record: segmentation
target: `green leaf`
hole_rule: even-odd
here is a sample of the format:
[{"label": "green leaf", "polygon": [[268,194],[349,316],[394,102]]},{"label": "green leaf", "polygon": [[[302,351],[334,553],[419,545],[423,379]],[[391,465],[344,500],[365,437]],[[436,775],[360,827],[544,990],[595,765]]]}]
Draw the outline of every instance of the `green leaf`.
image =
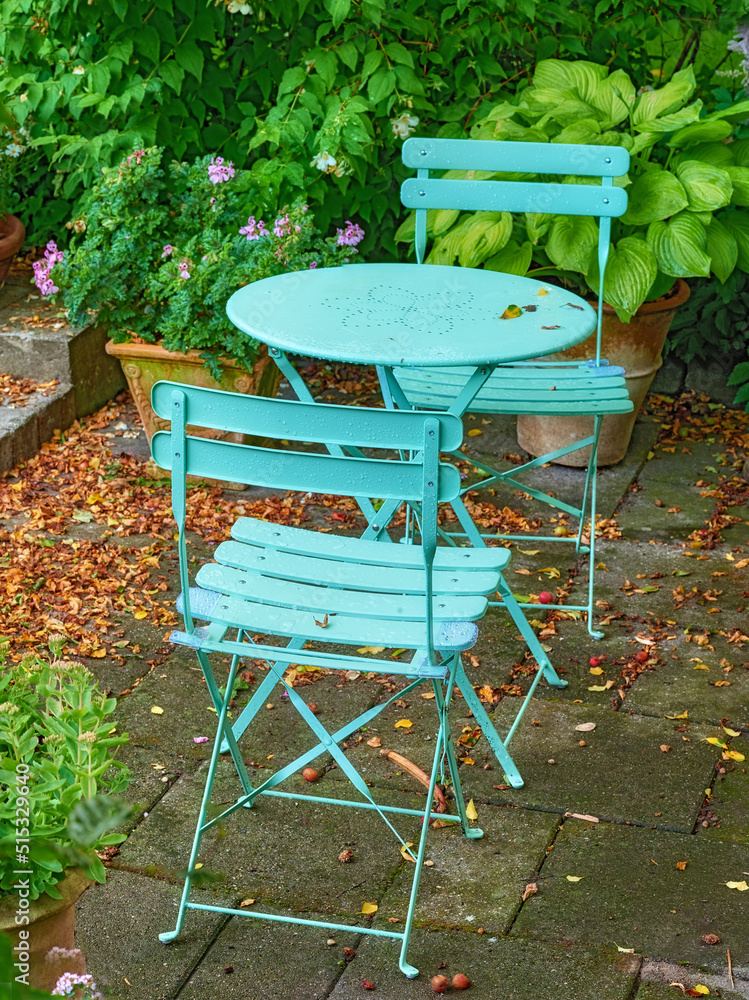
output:
[{"label": "green leaf", "polygon": [[526,227],[528,235],[533,244],[537,244],[540,239],[546,234],[555,217],[554,215],[547,213],[525,213]]},{"label": "green leaf", "polygon": [[422,81],[417,77],[412,69],[405,65],[396,65],[394,69],[399,87],[402,91],[408,94],[423,96],[425,92]]},{"label": "green leaf", "polygon": [[175,51],[175,58],[179,65],[187,72],[194,76],[198,82],[202,81],[203,68],[204,64],[204,56],[202,51],[195,41],[188,40],[178,47]]},{"label": "green leaf", "polygon": [[705,120],[685,127],[676,132],[668,139],[667,146],[674,148],[683,148],[698,144],[716,142],[730,135],[733,130],[726,122]]},{"label": "green leaf", "polygon": [[484,263],[484,269],[523,276],[528,272],[532,258],[532,245],[528,240],[520,244],[514,240],[510,240],[506,246]]},{"label": "green leaf", "polygon": [[346,41],[338,47],[338,55],[341,60],[351,71],[355,70],[359,57],[359,51],[356,46],[352,41]]},{"label": "green leaf", "polygon": [[176,61],[170,60],[161,65],[159,71],[161,76],[165,83],[169,86],[179,95],[184,78],[184,70]]},{"label": "green leaf", "polygon": [[654,169],[640,175],[627,190],[629,198],[627,211],[622,218],[622,222],[627,225],[647,225],[654,221],[665,219],[687,207],[688,199],[685,189],[678,179],[669,171],[662,169]]},{"label": "green leaf", "polygon": [[459,210],[449,209],[442,209],[438,210],[428,210],[427,215],[427,230],[435,236],[439,236],[448,231],[452,225],[456,222],[460,214]]},{"label": "green leaf", "polygon": [[394,71],[381,68],[370,79],[368,85],[368,94],[371,100],[376,104],[387,97],[395,91],[396,77]]},{"label": "green leaf", "polygon": [[126,821],[134,809],[127,802],[116,799],[108,795],[101,794],[94,797],[78,801],[69,816],[67,827],[68,836],[75,844],[86,847],[93,847],[108,831]]},{"label": "green leaf", "polygon": [[749,167],[729,165],[724,168],[729,176],[733,187],[731,202],[736,205],[744,207],[749,207]]},{"label": "green leaf", "polygon": [[411,213],[397,229],[393,237],[396,242],[412,242],[415,238],[415,222],[416,218],[415,213]]},{"label": "green leaf", "polygon": [[675,73],[667,85],[652,91],[646,91],[640,96],[635,105],[632,117],[632,121],[635,126],[648,122],[652,122],[660,116],[670,114],[679,110],[691,96],[695,89],[696,83],[692,66]]},{"label": "green leaf", "polygon": [[700,99],[673,113],[661,116],[655,119],[648,120],[642,125],[634,127],[640,131],[655,131],[661,133],[670,132],[689,125],[697,120],[703,105]]},{"label": "green leaf", "polygon": [[591,98],[591,102],[604,116],[604,128],[610,128],[627,118],[635,99],[635,89],[632,82],[624,71],[618,70],[606,79],[600,82]]},{"label": "green leaf", "polygon": [[724,283],[734,270],[738,260],[738,247],[736,239],[722,223],[716,219],[712,220],[706,231],[707,235],[706,250],[709,257],[711,270],[721,283]]},{"label": "green leaf", "polygon": [[304,67],[298,66],[287,68],[283,75],[278,90],[278,97],[295,90],[304,83],[307,77]]},{"label": "green leaf", "polygon": [[706,240],[706,230],[702,223],[688,211],[683,211],[668,221],[655,221],[647,229],[646,242],[655,255],[659,267],[664,273],[675,277],[708,276],[710,271],[710,259],[705,252]]},{"label": "green leaf", "polygon": [[676,170],[677,176],[687,194],[690,209],[697,212],[714,211],[731,203],[732,185],[730,177],[725,170],[700,161],[689,160],[679,164]]},{"label": "green leaf", "polygon": [[488,258],[495,254],[506,245],[512,233],[513,223],[511,214],[507,212],[476,212],[462,228],[463,232],[457,246],[460,265],[466,267],[476,267]]},{"label": "green leaf", "polygon": [[393,41],[389,43],[385,46],[385,50],[389,58],[396,63],[414,68],[414,64],[413,57],[409,51],[401,43]]},{"label": "green leaf", "polygon": [[743,271],[749,273],[749,214],[739,209],[727,215],[721,220],[723,224],[736,241],[738,250],[737,267]]},{"label": "green leaf", "polygon": [[733,155],[733,160],[736,165],[743,166],[749,166],[749,139],[734,140],[730,145],[730,149]]},{"label": "green leaf", "polygon": [[[653,254],[645,242],[635,237],[626,237],[611,246],[604,279],[604,299],[615,309],[620,320],[627,323],[645,300],[657,274],[657,264]],[[589,287],[594,291],[598,290],[599,273],[597,258],[594,257],[587,279]]]},{"label": "green leaf", "polygon": [[351,7],[351,0],[324,0],[324,6],[331,16],[335,30],[338,29],[345,19],[349,14]]},{"label": "green leaf", "polygon": [[601,131],[601,127],[599,123],[593,119],[582,119],[566,127],[556,136],[551,141],[555,143],[586,144],[594,144],[599,139]]},{"label": "green leaf", "polygon": [[384,59],[384,54],[378,47],[376,49],[366,54],[364,60],[362,72],[362,81],[364,81],[376,71],[380,66]]},{"label": "green leaf", "polygon": [[134,35],[133,41],[137,44],[137,52],[144,55],[154,64],[158,64],[159,60],[161,39],[158,31],[150,24],[146,23],[141,25],[138,30]]},{"label": "green leaf", "polygon": [[734,163],[734,156],[731,145],[720,142],[705,142],[689,146],[685,151],[675,156],[671,162],[673,169],[686,160],[698,160],[715,166],[724,168]]},{"label": "green leaf", "polygon": [[598,226],[592,217],[578,216],[561,216],[556,219],[549,232],[545,249],[549,257],[554,264],[563,269],[587,274],[597,247],[599,237]]},{"label": "green leaf", "polygon": [[574,89],[579,97],[586,102],[591,102],[597,91],[599,83],[607,76],[607,67],[598,64],[581,60],[570,62],[553,59],[540,61],[536,66],[533,79],[533,86],[559,92],[570,89]]},{"label": "green leaf", "polygon": [[713,112],[709,116],[710,119],[722,119],[734,124],[741,122],[749,118],[749,100],[744,100],[736,103],[727,108]]}]

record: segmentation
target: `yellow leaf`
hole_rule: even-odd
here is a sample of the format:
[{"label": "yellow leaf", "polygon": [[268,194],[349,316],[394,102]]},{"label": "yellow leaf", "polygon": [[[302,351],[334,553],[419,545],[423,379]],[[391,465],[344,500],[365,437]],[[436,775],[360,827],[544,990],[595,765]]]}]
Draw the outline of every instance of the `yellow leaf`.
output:
[{"label": "yellow leaf", "polygon": [[478,820],[478,814],[473,799],[471,799],[468,804],[466,808],[466,815],[469,820],[474,821]]},{"label": "yellow leaf", "polygon": [[475,428],[468,431],[468,436],[478,436],[483,434],[483,430]]},{"label": "yellow leaf", "polygon": [[203,867],[203,863],[197,863],[195,866],[195,870],[198,870],[202,868]]},{"label": "yellow leaf", "polygon": [[688,716],[688,710],[683,711],[685,712],[673,716],[667,715],[664,717],[675,720],[680,719],[686,719]]},{"label": "yellow leaf", "polygon": [[94,658],[102,658],[106,656],[106,651],[100,648],[92,651],[89,655]]},{"label": "yellow leaf", "polygon": [[625,948],[617,945],[617,948],[619,952],[630,954],[633,954],[635,949],[633,948]]},{"label": "yellow leaf", "polygon": [[239,906],[242,907],[250,906],[255,903],[255,898],[248,898],[240,902]]},{"label": "yellow leaf", "polygon": [[459,758],[462,763],[469,765],[475,765],[475,760],[471,758],[468,756],[464,757]]},{"label": "yellow leaf", "polygon": [[605,563],[599,563],[596,567],[597,571],[598,570],[608,571],[608,568]]},{"label": "yellow leaf", "polygon": [[600,675],[604,673],[604,672],[603,668],[599,667],[591,667],[589,670],[590,673],[596,675]]},{"label": "yellow leaf", "polygon": [[143,620],[148,616],[148,612],[144,610],[139,610],[133,613],[133,617],[137,620]]},{"label": "yellow leaf", "polygon": [[687,861],[681,861],[676,863],[676,869],[682,871],[686,869],[687,865]]},{"label": "yellow leaf", "polygon": [[723,725],[724,732],[728,735],[732,737],[736,737],[740,736],[740,732],[727,727]]},{"label": "yellow leaf", "polygon": [[365,902],[362,907],[361,913],[366,914],[371,914],[375,913],[378,909],[378,904],[374,903]]},{"label": "yellow leaf", "polygon": [[712,745],[717,746],[725,750],[727,749],[727,745],[717,737],[708,737],[705,741]]},{"label": "yellow leaf", "polygon": [[606,685],[597,686],[596,684],[592,686],[588,686],[586,690],[593,692],[603,692],[607,690]]},{"label": "yellow leaf", "polygon": [[435,698],[435,696],[433,692],[424,692],[420,694],[420,698],[427,700],[431,700]]},{"label": "yellow leaf", "polygon": [[741,881],[729,881],[724,884],[730,889],[735,889],[739,891],[746,891],[749,889],[749,885],[747,883],[745,879]]},{"label": "yellow leaf", "polygon": [[540,296],[545,296],[549,294],[548,290],[542,288],[538,291],[537,295]]},{"label": "yellow leaf", "polygon": [[538,572],[543,573],[547,575],[552,579],[560,578],[560,571],[553,567],[547,567],[539,570]]},{"label": "yellow leaf", "polygon": [[735,561],[735,556],[731,553],[726,553],[725,556],[726,560],[731,561]]},{"label": "yellow leaf", "polygon": [[104,498],[98,493],[94,493],[88,497],[86,502],[89,504],[93,504],[103,500]]},{"label": "yellow leaf", "polygon": [[385,647],[373,646],[363,646],[365,647],[358,648],[357,652],[361,654],[378,654],[384,651]]},{"label": "yellow leaf", "polygon": [[395,723],[394,728],[405,728],[405,729],[413,727],[413,721],[406,719],[400,719]]},{"label": "yellow leaf", "polygon": [[404,860],[414,863],[416,863],[416,859],[412,853],[409,849],[414,846],[413,842],[407,842],[400,846],[400,852]]},{"label": "yellow leaf", "polygon": [[744,754],[737,751],[729,750],[725,752],[724,756],[738,762],[742,762],[746,759]]},{"label": "yellow leaf", "polygon": [[522,315],[522,310],[516,305],[513,304],[508,306],[500,317],[500,319],[506,320],[508,319],[517,318]]},{"label": "yellow leaf", "polygon": [[152,714],[159,715],[163,715],[164,713],[164,709],[156,705],[154,705],[150,710]]},{"label": "yellow leaf", "polygon": [[705,985],[698,984],[693,987],[694,992],[698,993],[702,995],[709,995],[710,991]]},{"label": "yellow leaf", "polygon": [[698,670],[711,670],[708,666],[703,663],[699,663],[695,665],[693,669]]},{"label": "yellow leaf", "polygon": [[518,548],[517,552],[531,556],[534,556],[540,553],[541,550],[525,550]]},{"label": "yellow leaf", "polygon": [[574,876],[568,875],[567,874],[566,879],[571,882],[578,882],[582,880],[585,876]]}]

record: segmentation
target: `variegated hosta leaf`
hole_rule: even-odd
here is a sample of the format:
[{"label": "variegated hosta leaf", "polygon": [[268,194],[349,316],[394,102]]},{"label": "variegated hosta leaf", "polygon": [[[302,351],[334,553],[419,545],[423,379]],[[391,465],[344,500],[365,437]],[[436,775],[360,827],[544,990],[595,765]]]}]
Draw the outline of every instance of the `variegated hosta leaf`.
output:
[{"label": "variegated hosta leaf", "polygon": [[624,71],[618,70],[604,80],[600,82],[590,102],[603,116],[603,128],[608,129],[627,118],[634,104],[635,96],[635,89],[632,82]]},{"label": "variegated hosta leaf", "polygon": [[706,249],[711,261],[711,270],[721,283],[725,282],[735,268],[738,260],[738,247],[736,239],[720,221],[713,218],[707,229],[707,238]]},{"label": "variegated hosta leaf", "polygon": [[743,100],[719,111],[713,112],[707,117],[712,120],[719,119],[725,120],[733,124],[743,121],[749,117],[749,100]]},{"label": "variegated hosta leaf", "polygon": [[741,139],[735,141],[730,144],[730,149],[733,155],[733,160],[736,165],[741,166],[749,166],[749,139]]},{"label": "variegated hosta leaf", "polygon": [[749,273],[749,213],[744,212],[739,209],[724,217],[721,221],[724,226],[736,241],[738,250],[737,267],[743,271]]},{"label": "variegated hosta leaf", "polygon": [[593,144],[600,136],[601,130],[601,126],[595,119],[587,118],[576,122],[566,127],[556,136],[551,141],[555,143],[586,144]]},{"label": "variegated hosta leaf", "polygon": [[706,230],[701,221],[688,211],[683,211],[669,220],[652,222],[647,231],[646,242],[655,255],[658,265],[663,272],[674,277],[709,276],[710,268],[710,259],[705,251],[706,241]]},{"label": "variegated hosta leaf", "polygon": [[430,229],[429,222],[431,221],[431,231],[435,236],[439,236],[446,232],[457,220],[460,214],[459,210],[451,209],[440,209],[436,210],[432,210],[433,216],[431,220],[427,220],[428,222],[427,228]]},{"label": "variegated hosta leaf", "polygon": [[689,202],[689,208],[697,212],[714,211],[730,203],[732,191],[731,179],[726,170],[701,161],[691,160],[679,164],[676,169],[677,177],[685,189]]},{"label": "variegated hosta leaf", "polygon": [[399,226],[394,235],[395,242],[413,242],[415,238],[415,221],[416,219],[415,212],[411,212],[401,225]]},{"label": "variegated hosta leaf", "polygon": [[560,103],[557,98],[556,106],[548,110],[548,116],[564,128],[584,119],[592,119],[597,121],[602,117],[592,105],[574,98],[564,100]]},{"label": "variegated hosta leaf", "polygon": [[725,169],[731,180],[733,187],[731,202],[736,205],[744,207],[749,207],[749,167],[741,166],[727,165]]},{"label": "variegated hosta leaf", "polygon": [[476,267],[504,247],[511,236],[513,225],[512,216],[507,212],[477,212],[464,230],[457,246],[460,265],[466,267]]},{"label": "variegated hosta leaf", "polygon": [[722,142],[705,142],[691,145],[683,152],[674,157],[671,162],[671,168],[675,169],[679,164],[689,160],[698,160],[723,169],[734,162],[733,144],[726,144]]},{"label": "variegated hosta leaf", "polygon": [[528,240],[520,244],[514,240],[510,240],[500,251],[484,263],[484,269],[525,276],[532,261],[532,245]]},{"label": "variegated hosta leaf", "polygon": [[473,135],[473,138],[485,138],[510,141],[546,142],[550,139],[547,134],[538,128],[522,126],[505,117],[494,122],[489,130],[482,129],[480,135]]},{"label": "variegated hosta leaf", "polygon": [[550,226],[554,220],[555,216],[548,213],[525,213],[527,234],[534,245],[547,233]]},{"label": "variegated hosta leaf", "polygon": [[575,101],[579,100],[572,88],[562,92],[558,89],[551,89],[532,86],[523,91],[518,102],[518,108],[526,117],[539,118],[553,110],[567,100]]},{"label": "variegated hosta leaf", "polygon": [[662,169],[653,169],[639,176],[628,189],[629,202],[627,210],[621,221],[628,225],[647,225],[654,221],[665,219],[687,207],[688,201],[685,189],[676,177],[669,171]]},{"label": "variegated hosta leaf", "polygon": [[425,261],[426,264],[453,265],[457,256],[462,239],[474,218],[474,214],[467,214],[450,230],[443,235],[435,239],[430,252]]},{"label": "variegated hosta leaf", "polygon": [[576,96],[587,102],[591,102],[596,92],[599,82],[607,76],[607,67],[582,60],[570,62],[553,59],[548,59],[540,61],[536,66],[533,79],[534,87],[550,89],[559,92],[572,88],[576,91]]},{"label": "variegated hosta leaf", "polygon": [[599,234],[597,224],[591,217],[581,216],[560,216],[553,224],[549,232],[545,249],[549,257],[556,266],[566,270],[577,271],[587,275],[598,243]]},{"label": "variegated hosta leaf", "polygon": [[652,121],[660,116],[671,114],[679,110],[689,99],[694,91],[696,84],[693,70],[691,66],[675,73],[669,82],[664,86],[651,91],[646,91],[640,96],[635,105],[632,117],[633,124],[637,126]]},{"label": "variegated hosta leaf", "polygon": [[[658,269],[654,254],[644,241],[635,237],[626,237],[611,246],[604,279],[604,298],[616,311],[618,316],[623,322],[627,323],[644,301],[656,277]],[[594,292],[598,293],[599,269],[595,259],[587,277],[588,285]]]},{"label": "variegated hosta leaf", "polygon": [[634,141],[629,149],[633,155],[651,147],[662,137],[659,133],[652,131],[647,131],[640,133],[634,137]]},{"label": "variegated hosta leaf", "polygon": [[648,131],[656,131],[661,133],[675,131],[697,121],[703,105],[701,100],[697,100],[691,104],[673,113],[661,116],[655,119],[648,120],[643,124],[634,127],[639,130]]},{"label": "variegated hosta leaf", "polygon": [[667,145],[673,148],[687,148],[697,144],[717,142],[731,134],[732,128],[727,122],[706,120],[690,124],[674,133],[668,140]]}]

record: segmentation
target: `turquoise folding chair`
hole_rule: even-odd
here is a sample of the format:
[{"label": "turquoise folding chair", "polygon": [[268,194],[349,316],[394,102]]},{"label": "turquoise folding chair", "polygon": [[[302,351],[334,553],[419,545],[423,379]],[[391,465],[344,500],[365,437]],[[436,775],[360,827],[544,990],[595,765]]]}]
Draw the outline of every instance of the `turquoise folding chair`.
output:
[{"label": "turquoise folding chair", "polygon": [[[157,465],[172,471],[172,505],[177,524],[181,590],[178,607],[184,618],[184,629],[172,633],[171,640],[195,649],[218,722],[175,930],[159,936],[167,944],[179,934],[188,908],[346,931],[347,925],[204,904],[189,899],[203,834],[241,808],[252,808],[259,795],[314,799],[322,803],[375,810],[404,846],[389,817],[394,813],[423,818],[405,930],[358,927],[358,931],[401,940],[400,968],[409,978],[419,974],[406,957],[429,826],[436,783],[447,764],[457,813],[438,818],[460,824],[465,837],[482,837],[481,830],[469,826],[448,721],[448,709],[457,682],[484,712],[462,670],[461,653],[475,644],[480,619],[510,557],[507,549],[437,547],[437,506],[459,496],[460,476],[454,467],[439,462],[440,450],[455,452],[462,440],[462,421],[450,414],[358,408],[260,398],[160,381],[152,390],[153,411],[172,426],[154,435],[151,449]],[[404,546],[285,527],[243,516],[232,526],[232,538],[215,549],[216,562],[203,564],[190,588],[185,533],[187,475],[293,490],[405,501],[419,507],[422,545]],[[434,694],[436,736],[429,788],[423,811],[380,805],[339,744],[375,718],[387,705],[424,683],[430,683]],[[283,675],[289,665],[300,662],[337,671],[355,669],[404,677],[408,686],[330,734]],[[313,734],[310,749],[253,787],[237,742],[278,684]],[[361,795],[361,802],[282,791],[278,786],[327,752]],[[302,440],[358,450],[355,456],[263,448],[187,435],[187,424],[294,442]],[[265,659],[269,670],[233,726],[227,713],[241,659],[246,657]],[[220,753],[229,751],[242,792],[232,805],[209,819],[208,808]],[[413,651],[410,663],[351,655],[348,646],[396,647]],[[224,695],[220,692],[208,657],[211,651],[232,657]],[[504,766],[522,784],[507,750],[497,736],[494,746]],[[252,640],[252,633],[276,635],[289,641],[280,647]],[[384,449],[393,459],[367,458],[361,448]],[[301,648],[324,639],[325,648]]]},{"label": "turquoise folding chair", "polygon": [[[604,635],[593,628],[597,449],[603,415],[628,413],[632,411],[622,368],[611,366],[601,356],[603,278],[609,254],[611,219],[624,213],[628,201],[625,190],[613,186],[613,178],[627,173],[630,155],[623,147],[481,140],[411,139],[403,143],[403,164],[418,170],[417,177],[404,181],[400,196],[404,205],[415,210],[415,251],[418,263],[423,263],[428,237],[427,210],[443,209],[527,212],[599,217],[598,261],[600,273],[595,356],[586,362],[531,361],[497,366],[476,394],[466,393],[461,412],[504,414],[590,415],[593,433],[560,449],[503,471],[458,452],[485,476],[482,480],[464,488],[462,492],[504,483],[579,519],[575,537],[537,536],[551,542],[571,542],[580,554],[589,553],[589,579],[586,603],[564,607],[587,613],[587,629],[595,639]],[[472,368],[395,369],[388,385],[388,373],[380,372],[384,391],[393,397],[395,404],[434,410],[452,408],[474,372]],[[569,503],[530,486],[517,477],[568,453],[591,447],[581,503]],[[477,169],[497,178],[511,172],[600,178],[601,185],[471,179]],[[448,541],[467,539],[475,546],[482,546],[486,538],[528,541],[528,535],[484,534],[456,507],[463,530],[441,532]],[[586,512],[591,524],[589,545],[582,544]],[[444,177],[430,177],[431,170],[449,171]],[[524,608],[549,608],[540,604],[524,604]]]}]

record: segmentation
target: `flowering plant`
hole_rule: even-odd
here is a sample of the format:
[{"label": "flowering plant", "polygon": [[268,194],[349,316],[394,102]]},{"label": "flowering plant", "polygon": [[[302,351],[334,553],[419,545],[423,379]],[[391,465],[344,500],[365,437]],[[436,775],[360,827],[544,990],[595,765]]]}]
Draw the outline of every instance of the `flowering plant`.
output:
[{"label": "flowering plant", "polygon": [[59,659],[64,639],[52,639],[52,663],[33,655],[10,667],[4,663],[5,650],[0,647],[0,745],[0,894],[13,892],[21,876],[18,871],[27,871],[29,899],[36,899],[43,891],[55,898],[62,898],[55,885],[63,878],[66,865],[80,866],[89,878],[103,883],[106,871],[94,850],[122,842],[126,835],[107,832],[128,817],[130,808],[108,795],[124,790],[131,779],[128,769],[110,756],[111,749],[126,742],[128,736],[114,736],[110,716],[115,708],[115,699],[104,697],[89,670],[78,662]]},{"label": "flowering plant", "polygon": [[30,135],[28,128],[24,125],[19,128],[13,117],[0,105],[0,220],[15,207],[13,201],[13,182],[19,159],[26,149]]},{"label": "flowering plant", "polygon": [[332,236],[322,239],[305,204],[284,208],[274,222],[256,218],[251,212],[258,195],[251,186],[249,172],[237,170],[221,157],[201,157],[192,164],[172,163],[167,176],[161,165],[161,150],[152,148],[133,152],[117,168],[107,169],[92,190],[81,218],[68,223],[74,233],[69,250],[63,253],[50,241],[43,259],[35,264],[35,280],[43,295],[61,293],[73,325],[82,325],[94,310],[118,343],[138,337],[150,342],[160,339],[167,351],[199,350],[212,374],[219,379],[221,357],[235,358],[250,370],[257,356],[257,342],[238,331],[226,318],[225,305],[233,291],[249,282],[287,271],[337,265],[351,261],[365,232],[350,220]]}]

